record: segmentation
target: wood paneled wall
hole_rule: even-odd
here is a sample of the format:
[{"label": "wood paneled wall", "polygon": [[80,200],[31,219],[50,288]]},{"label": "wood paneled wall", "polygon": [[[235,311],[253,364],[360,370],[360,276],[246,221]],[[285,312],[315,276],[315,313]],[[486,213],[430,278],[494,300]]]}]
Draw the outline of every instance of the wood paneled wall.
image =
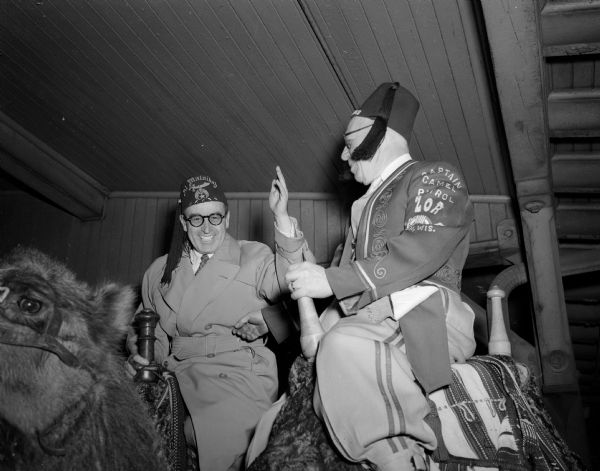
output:
[{"label": "wood paneled wall", "polygon": [[[22,192],[0,192],[0,217],[3,222],[0,231],[0,253],[18,244],[31,245],[65,262],[83,279],[91,283],[96,283],[107,279],[138,285],[144,271],[154,259],[167,251],[171,235],[172,224],[175,218],[176,194],[137,195],[133,194],[112,197],[106,202],[104,218],[98,221],[83,222],[46,202]],[[289,213],[297,219],[319,263],[328,263],[336,247],[343,239],[346,215],[335,195],[321,194],[301,194],[290,198]],[[266,194],[229,194],[229,205],[231,213],[229,232],[238,239],[262,241],[269,246],[273,246],[273,228],[271,215]]]},{"label": "wood paneled wall", "polygon": [[[175,193],[139,194],[116,194],[107,201],[103,220],[83,222],[46,202],[21,191],[0,191],[0,253],[18,244],[34,246],[66,263],[83,279],[93,284],[108,280],[138,285],[144,271],[153,260],[168,250],[177,197]],[[297,219],[319,263],[328,264],[336,247],[343,239],[348,215],[348,211],[333,194],[290,194],[289,213]],[[238,239],[257,240],[273,246],[272,220],[266,193],[228,193],[231,215],[229,232]],[[499,223],[512,217],[507,197],[476,196],[472,196],[475,207],[476,223],[471,236],[471,253],[475,255],[496,251],[499,246],[497,228]]]}]

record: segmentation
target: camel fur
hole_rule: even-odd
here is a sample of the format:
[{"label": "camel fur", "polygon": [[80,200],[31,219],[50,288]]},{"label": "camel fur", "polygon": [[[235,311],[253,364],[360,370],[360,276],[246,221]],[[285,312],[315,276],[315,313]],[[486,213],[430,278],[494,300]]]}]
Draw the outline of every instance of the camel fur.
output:
[{"label": "camel fur", "polygon": [[129,288],[108,282],[96,290],[80,281],[61,263],[34,249],[17,248],[0,260],[0,469],[14,470],[75,471],[85,470],[104,471],[166,470],[167,466],[160,439],[132,380],[126,376],[123,358],[118,351],[133,315],[134,292]]}]

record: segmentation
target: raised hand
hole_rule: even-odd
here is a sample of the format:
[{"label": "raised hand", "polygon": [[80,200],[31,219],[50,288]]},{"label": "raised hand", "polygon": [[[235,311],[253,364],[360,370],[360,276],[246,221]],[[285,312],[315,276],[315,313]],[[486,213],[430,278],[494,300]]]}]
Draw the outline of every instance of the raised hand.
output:
[{"label": "raised hand", "polygon": [[279,166],[276,166],[276,178],[272,181],[270,194],[269,195],[269,202],[270,208],[274,216],[275,221],[280,231],[284,233],[293,233],[293,226],[288,214],[287,208],[289,195],[285,179]]}]

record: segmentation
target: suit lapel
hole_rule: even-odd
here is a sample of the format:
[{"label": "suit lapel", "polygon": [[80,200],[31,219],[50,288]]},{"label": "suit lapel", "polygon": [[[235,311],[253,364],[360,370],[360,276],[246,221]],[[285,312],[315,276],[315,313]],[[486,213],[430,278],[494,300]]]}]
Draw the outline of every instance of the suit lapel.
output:
[{"label": "suit lapel", "polygon": [[168,286],[160,285],[158,289],[165,302],[178,316],[178,324],[182,326],[195,319],[211,301],[217,298],[236,276],[240,268],[239,264],[241,252],[237,241],[228,234],[226,234],[223,244],[200,271],[194,276],[189,258],[186,254],[182,255],[181,261],[174,271],[171,282]]},{"label": "suit lapel", "polygon": [[241,253],[238,243],[227,233],[223,244],[201,270],[196,274],[183,295],[179,312],[192,323],[211,302],[220,296],[223,291],[231,283],[238,273],[240,269],[240,257]]},{"label": "suit lapel", "polygon": [[179,263],[173,272],[170,285],[165,285],[161,284],[158,289],[163,299],[170,309],[176,313],[180,311],[180,307],[185,293],[194,278],[194,276],[189,258],[186,254],[183,254]]}]

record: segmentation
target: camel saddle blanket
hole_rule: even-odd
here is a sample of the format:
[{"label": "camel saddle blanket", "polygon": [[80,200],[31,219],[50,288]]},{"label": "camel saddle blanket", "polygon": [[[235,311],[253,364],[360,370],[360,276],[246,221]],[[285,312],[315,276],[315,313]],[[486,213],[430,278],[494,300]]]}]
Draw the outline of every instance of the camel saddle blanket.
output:
[{"label": "camel saddle blanket", "polygon": [[[464,364],[452,365],[452,384],[430,394],[431,413],[425,419],[434,431],[438,440],[438,448],[429,455],[430,470],[453,471],[493,469],[511,470],[584,470],[585,466],[576,454],[572,453],[553,425],[547,412],[544,408],[537,383],[526,367],[505,356],[476,356]],[[363,469],[360,464],[347,461],[334,448],[325,427],[313,411],[312,402],[314,387],[314,364],[308,362],[300,356],[295,361],[290,371],[288,396],[276,405],[279,411],[266,414],[259,424],[248,455],[249,471],[284,470],[325,470],[342,471]]]}]

